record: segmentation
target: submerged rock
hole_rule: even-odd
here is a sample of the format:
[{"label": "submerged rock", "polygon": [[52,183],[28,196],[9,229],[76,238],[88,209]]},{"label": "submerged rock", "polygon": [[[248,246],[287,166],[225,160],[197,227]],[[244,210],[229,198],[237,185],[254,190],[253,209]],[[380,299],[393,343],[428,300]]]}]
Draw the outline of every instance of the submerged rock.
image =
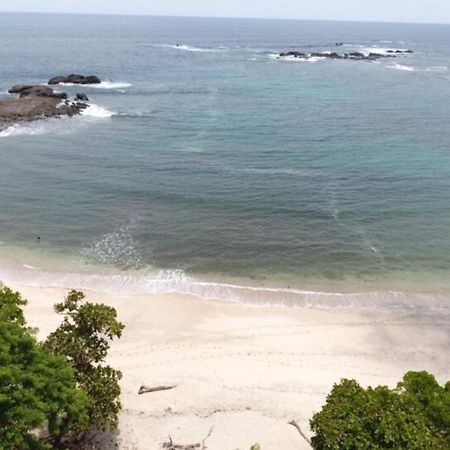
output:
[{"label": "submerged rock", "polygon": [[48,82],[49,85],[64,83],[79,84],[83,85],[86,84],[98,84],[102,82],[98,77],[93,75],[87,76],[76,74],[72,74],[67,76],[58,76],[51,78]]}]

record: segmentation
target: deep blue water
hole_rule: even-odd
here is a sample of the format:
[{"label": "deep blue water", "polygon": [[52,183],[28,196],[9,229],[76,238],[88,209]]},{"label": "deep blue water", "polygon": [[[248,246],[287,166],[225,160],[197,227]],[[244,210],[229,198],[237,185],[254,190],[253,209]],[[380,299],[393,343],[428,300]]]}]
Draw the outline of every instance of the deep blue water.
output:
[{"label": "deep blue water", "polygon": [[[17,83],[44,83],[54,75],[73,73],[95,74],[107,82],[98,87],[62,87],[71,94],[84,90],[98,107],[87,117],[46,121],[3,131],[0,137],[0,253],[4,256],[20,249],[62,258],[100,269],[113,268],[124,274],[131,270],[176,271],[193,277],[267,280],[288,279],[299,288],[314,283],[352,280],[396,286],[397,280],[413,281],[425,291],[448,281],[450,263],[450,26],[217,19],[0,14],[0,93]],[[275,59],[279,51],[366,51],[371,48],[412,49],[415,54],[376,62],[329,61],[295,62]]]}]

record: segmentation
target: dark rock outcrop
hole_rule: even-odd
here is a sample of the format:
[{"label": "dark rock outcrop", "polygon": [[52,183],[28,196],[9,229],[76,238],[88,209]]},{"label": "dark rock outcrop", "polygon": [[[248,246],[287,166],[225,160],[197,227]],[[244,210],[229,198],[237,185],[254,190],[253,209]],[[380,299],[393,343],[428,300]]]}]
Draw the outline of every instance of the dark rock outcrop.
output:
[{"label": "dark rock outcrop", "polygon": [[76,74],[71,74],[67,76],[58,76],[51,78],[48,82],[49,85],[64,83],[81,84],[81,85],[90,84],[98,84],[102,82],[98,77],[93,75],[87,76]]},{"label": "dark rock outcrop", "polygon": [[50,88],[46,86],[17,85],[16,85],[7,91],[12,94],[16,93],[20,94],[20,97],[31,96],[43,97],[47,97],[59,99],[67,99],[67,93],[59,93],[55,92]]},{"label": "dark rock outcrop", "polygon": [[89,100],[88,96],[84,93],[77,93],[75,98],[77,99],[75,100],[85,101],[89,101]]},{"label": "dark rock outcrop", "polygon": [[8,90],[8,93],[13,94],[19,94],[24,91],[30,89],[35,86],[29,85],[24,85],[20,84],[14,86]]},{"label": "dark rock outcrop", "polygon": [[90,106],[86,103],[77,100],[71,101],[67,100],[67,93],[57,93],[47,86],[16,85],[9,89],[8,93],[19,94],[19,97],[0,100],[0,131],[16,123],[28,122],[52,117],[71,116],[80,114],[82,110]]}]

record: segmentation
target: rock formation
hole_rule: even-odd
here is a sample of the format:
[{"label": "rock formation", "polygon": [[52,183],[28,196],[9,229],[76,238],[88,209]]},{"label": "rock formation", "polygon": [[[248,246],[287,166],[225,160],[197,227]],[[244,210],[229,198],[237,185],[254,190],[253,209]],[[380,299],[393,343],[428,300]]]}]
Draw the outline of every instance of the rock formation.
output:
[{"label": "rock formation", "polygon": [[81,84],[81,85],[88,84],[98,84],[102,82],[98,77],[93,75],[87,76],[76,74],[72,74],[67,76],[58,76],[51,78],[48,82],[49,85],[53,85],[62,83]]},{"label": "rock formation", "polygon": [[88,107],[89,105],[78,100],[87,101],[87,96],[82,97],[70,102],[66,93],[59,93],[46,86],[20,85],[14,85],[8,92],[12,94],[19,94],[19,97],[0,100],[0,131],[8,127],[17,123],[28,122],[52,117],[71,116],[80,114],[82,110]]}]

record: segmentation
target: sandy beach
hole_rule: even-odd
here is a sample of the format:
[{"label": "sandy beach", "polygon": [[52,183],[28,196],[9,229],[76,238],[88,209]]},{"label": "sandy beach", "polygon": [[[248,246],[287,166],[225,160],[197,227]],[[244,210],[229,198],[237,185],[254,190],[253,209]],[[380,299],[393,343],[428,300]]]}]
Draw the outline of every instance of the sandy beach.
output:
[{"label": "sandy beach", "polygon": [[[386,384],[392,386],[409,370],[428,370],[435,374],[441,383],[450,379],[450,316],[443,312],[363,310],[358,311],[273,308],[258,308],[173,294],[133,296],[86,292],[88,300],[102,302],[117,308],[120,320],[126,325],[123,337],[112,345],[109,363],[123,372],[122,387],[123,408],[117,440],[120,450],[157,450],[171,436],[174,442],[182,444],[201,442],[212,428],[206,443],[210,450],[246,450],[257,441],[263,450],[308,449],[308,444],[288,422],[294,418],[309,436],[308,419],[320,408],[333,384],[343,378],[354,378],[364,385]],[[58,325],[60,318],[52,311],[52,305],[63,298],[67,290],[54,288],[41,288],[13,285],[29,302],[25,311],[30,325],[39,328],[39,337],[43,338]],[[173,390],[137,395],[140,386],[177,385]],[[111,448],[111,442],[105,442],[104,448]]]}]

